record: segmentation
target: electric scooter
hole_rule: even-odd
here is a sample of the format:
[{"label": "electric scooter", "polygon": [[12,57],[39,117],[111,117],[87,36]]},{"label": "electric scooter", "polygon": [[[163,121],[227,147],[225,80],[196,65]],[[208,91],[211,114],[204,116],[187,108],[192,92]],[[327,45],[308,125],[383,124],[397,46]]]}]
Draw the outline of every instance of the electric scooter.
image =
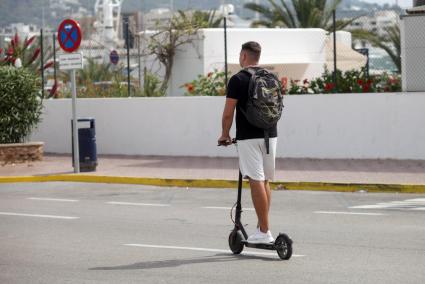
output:
[{"label": "electric scooter", "polygon": [[[292,244],[293,242],[288,235],[283,233],[279,233],[279,234],[273,243],[267,244],[249,243],[247,240],[248,236],[241,221],[242,208],[241,204],[242,186],[242,180],[243,178],[241,173],[239,170],[238,189],[237,201],[232,208],[231,215],[232,220],[234,224],[234,228],[231,232],[228,239],[229,246],[231,251],[235,254],[240,254],[243,250],[245,246],[252,248],[270,250],[276,250],[276,251],[281,260],[289,260],[292,255]],[[233,209],[236,205],[235,219],[233,219]],[[236,144],[236,140],[234,138],[231,142],[232,144]],[[219,144],[219,146],[226,145],[224,144]]]}]

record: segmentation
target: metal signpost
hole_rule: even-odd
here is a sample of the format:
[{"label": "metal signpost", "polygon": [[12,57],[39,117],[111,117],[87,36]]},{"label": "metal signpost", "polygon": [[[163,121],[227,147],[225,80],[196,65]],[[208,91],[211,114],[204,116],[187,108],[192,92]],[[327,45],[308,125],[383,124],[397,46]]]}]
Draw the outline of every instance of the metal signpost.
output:
[{"label": "metal signpost", "polygon": [[74,173],[80,173],[79,154],[79,144],[77,124],[76,93],[76,81],[75,70],[83,68],[83,58],[81,53],[74,52],[79,49],[82,37],[80,26],[75,20],[70,19],[66,19],[59,25],[57,37],[61,48],[67,53],[59,55],[59,70],[70,70],[72,89],[72,114],[73,118],[72,123],[72,131],[74,150],[73,160],[74,162]]}]

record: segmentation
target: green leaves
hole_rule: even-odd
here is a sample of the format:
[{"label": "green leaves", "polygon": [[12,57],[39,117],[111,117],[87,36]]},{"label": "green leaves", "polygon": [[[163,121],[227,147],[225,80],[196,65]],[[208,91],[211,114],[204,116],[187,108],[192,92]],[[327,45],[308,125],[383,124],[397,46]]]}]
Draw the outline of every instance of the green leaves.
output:
[{"label": "green leaves", "polygon": [[[272,28],[276,27],[299,28],[322,28],[329,31],[332,27],[331,19],[332,17],[332,12],[340,4],[342,0],[291,0],[291,5],[288,5],[285,0],[267,0],[268,5],[264,5],[253,3],[246,3],[245,8],[259,13],[263,16],[262,20],[253,22],[253,26],[263,26]],[[336,25],[338,30],[348,25],[353,20],[339,20]]]},{"label": "green leaves", "polygon": [[198,75],[197,79],[183,85],[182,88],[185,87],[186,91],[185,95],[190,96],[221,96],[225,95],[225,72],[219,72],[216,70],[213,72],[209,72],[206,76],[202,75]]},{"label": "green leaves", "polygon": [[203,27],[203,23],[200,19],[200,17],[195,17],[187,14],[180,10],[177,15],[175,15],[163,26],[157,26],[158,31],[149,38],[147,54],[150,55],[154,55],[159,62],[165,67],[165,72],[160,89],[160,93],[165,93],[167,89],[174,63],[174,59],[177,49],[178,49],[187,44],[191,44],[197,39],[199,39],[198,30]]},{"label": "green leaves", "polygon": [[0,66],[0,143],[17,143],[24,142],[25,138],[29,136],[33,128],[40,122],[40,118],[42,111],[42,99],[39,90],[39,78],[33,73],[24,68],[16,68],[8,66]]},{"label": "green leaves", "polygon": [[372,45],[380,48],[384,50],[390,57],[396,66],[398,73],[401,73],[401,54],[400,33],[400,29],[398,25],[394,25],[385,28],[385,34],[381,35],[372,33],[371,31],[363,30],[360,29],[352,31],[352,34],[355,39],[360,39],[368,41]]},{"label": "green leaves", "polygon": [[291,80],[288,90],[288,94],[315,94],[338,93],[363,93],[386,92],[397,92],[401,91],[401,81],[399,75],[390,75],[385,73],[378,75],[366,76],[366,75],[363,69],[361,70],[354,70],[343,72],[339,70],[337,72],[337,87],[333,82],[333,74],[327,70],[325,70],[324,74],[320,77],[310,81],[306,80],[302,82]]}]

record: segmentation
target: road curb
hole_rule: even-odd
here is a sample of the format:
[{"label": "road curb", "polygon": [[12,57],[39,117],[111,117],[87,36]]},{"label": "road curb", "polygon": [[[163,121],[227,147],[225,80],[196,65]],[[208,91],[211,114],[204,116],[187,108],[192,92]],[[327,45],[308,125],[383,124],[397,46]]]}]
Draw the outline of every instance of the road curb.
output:
[{"label": "road curb", "polygon": [[[78,174],[69,174],[67,175],[24,176],[0,177],[0,183],[46,182],[77,182],[100,183],[123,184],[134,184],[158,186],[183,187],[212,188],[237,188],[237,180],[192,179],[170,179],[135,177],[113,176],[84,175]],[[372,192],[414,193],[425,193],[425,185],[401,184],[383,184],[361,183],[345,183],[323,182],[281,182],[278,181],[270,183],[273,190],[299,190],[322,191],[351,192],[363,191]],[[249,185],[244,181],[244,188]]]}]

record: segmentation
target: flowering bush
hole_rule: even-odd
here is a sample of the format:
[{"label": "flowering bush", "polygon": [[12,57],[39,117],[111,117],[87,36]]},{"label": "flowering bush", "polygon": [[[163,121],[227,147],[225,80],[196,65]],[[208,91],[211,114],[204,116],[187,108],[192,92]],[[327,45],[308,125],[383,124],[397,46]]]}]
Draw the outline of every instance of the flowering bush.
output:
[{"label": "flowering bush", "polygon": [[181,87],[186,89],[185,95],[192,96],[221,96],[225,95],[225,72],[219,72],[215,69],[214,72],[209,72],[206,76],[202,75],[198,75],[197,79],[185,84]]},{"label": "flowering bush", "polygon": [[310,81],[306,79],[301,82],[297,80],[291,80],[287,92],[289,94],[315,94],[338,93],[361,93],[384,92],[396,92],[401,91],[401,83],[399,75],[390,75],[386,74],[366,76],[364,70],[355,70],[343,72],[337,70],[337,86],[334,85],[332,73],[325,69],[325,73],[319,78]]},{"label": "flowering bush", "polygon": [[[51,60],[45,63],[43,61],[43,66],[41,69],[41,53],[40,44],[36,45],[35,42],[35,36],[28,38],[27,36],[23,41],[16,33],[10,42],[7,47],[3,51],[0,47],[0,66],[14,66],[18,68],[23,68],[27,69],[36,75],[37,75],[43,70],[54,67],[54,62]],[[49,97],[55,96],[58,86],[57,82],[55,82],[49,93]],[[44,56],[47,58],[52,56]],[[50,49],[46,52],[49,53]]]},{"label": "flowering bush", "polygon": [[40,78],[26,68],[16,68],[12,66],[0,66],[0,143],[20,143],[25,141],[40,121],[42,112],[42,101],[40,91],[39,93]]}]

